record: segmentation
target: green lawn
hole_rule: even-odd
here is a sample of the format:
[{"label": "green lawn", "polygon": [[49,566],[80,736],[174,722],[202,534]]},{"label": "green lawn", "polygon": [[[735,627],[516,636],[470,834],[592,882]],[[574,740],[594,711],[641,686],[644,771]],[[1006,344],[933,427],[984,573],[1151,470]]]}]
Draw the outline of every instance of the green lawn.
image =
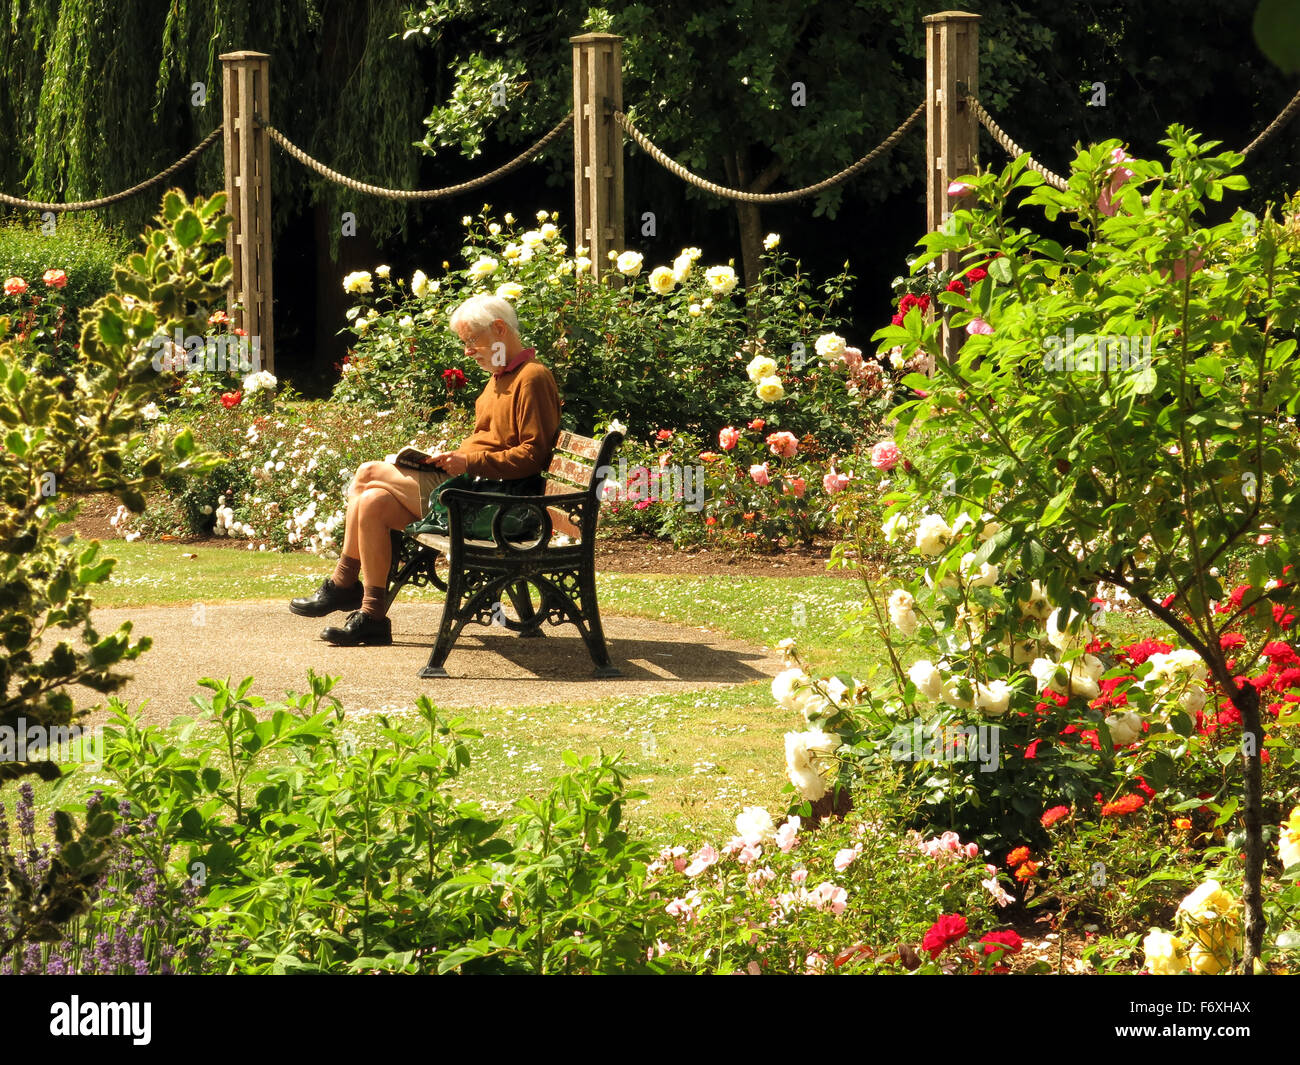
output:
[{"label": "green lawn", "polygon": [[[729,834],[736,813],[745,805],[763,805],[774,811],[786,804],[783,734],[804,724],[773,702],[767,682],[668,696],[614,697],[583,705],[521,706],[493,712],[492,724],[482,726],[482,713],[474,715],[485,736],[473,744],[474,762],[462,778],[466,793],[499,810],[521,795],[539,792],[560,768],[563,750],[622,752],[633,783],[649,797],[630,805],[629,824],[657,838]],[[846,616],[861,604],[861,585],[836,577],[634,576],[608,573],[597,578],[602,611],[714,629],[751,644],[773,647],[785,636],[795,636],[805,659],[814,670],[863,672],[871,664],[884,664],[883,649],[840,642]],[[190,603],[289,598],[318,582],[324,564],[315,557],[202,545],[112,541],[105,551],[120,561],[95,602],[104,607],[160,606]],[[358,713],[348,721],[360,744],[380,741],[376,714]],[[439,594],[426,589],[408,594],[435,603]],[[254,692],[270,700],[279,694],[254,687]],[[48,796],[48,786],[38,784],[38,794]]]}]

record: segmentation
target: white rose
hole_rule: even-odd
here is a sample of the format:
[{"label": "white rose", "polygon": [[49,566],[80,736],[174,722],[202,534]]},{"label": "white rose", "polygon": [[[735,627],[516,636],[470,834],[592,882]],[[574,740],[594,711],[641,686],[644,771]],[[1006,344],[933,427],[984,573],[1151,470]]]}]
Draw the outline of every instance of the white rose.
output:
[{"label": "white rose", "polygon": [[978,572],[974,571],[975,552],[970,552],[963,556],[960,566],[962,574],[967,578],[968,584],[972,587],[987,587],[995,585],[999,576],[999,568],[986,562],[981,563]]},{"label": "white rose", "polygon": [[735,823],[737,834],[748,844],[757,845],[774,840],[776,835],[775,825],[771,816],[764,808],[751,806],[744,808],[741,814],[737,816]]},{"label": "white rose", "polygon": [[531,230],[523,233],[520,239],[524,246],[535,249],[545,242],[545,237],[539,230]]},{"label": "white rose", "polygon": [[756,391],[759,398],[765,402],[776,402],[784,397],[784,387],[779,377],[775,375],[770,375],[759,380]]},{"label": "white rose", "polygon": [[626,251],[618,255],[616,262],[616,268],[624,275],[634,276],[640,272],[644,257],[639,253]]},{"label": "white rose", "polygon": [[815,342],[815,349],[818,355],[827,360],[835,359],[843,355],[847,345],[845,339],[836,334],[829,333],[819,336]]},{"label": "white rose", "polygon": [[1076,612],[1063,612],[1065,608],[1056,608],[1047,619],[1047,636],[1050,643],[1060,651],[1067,651],[1082,647],[1091,642],[1093,636],[1085,623],[1081,625],[1078,632],[1069,631],[1072,625],[1080,624],[1081,615]]},{"label": "white rose", "polygon": [[1003,680],[995,680],[986,685],[982,683],[976,685],[975,706],[990,716],[1000,716],[1007,711],[1012,690],[1010,686]]},{"label": "white rose", "polygon": [[374,271],[375,275],[383,279],[387,279],[389,277],[391,270],[388,265],[381,265],[376,267]]},{"label": "white rose", "polygon": [[428,278],[422,270],[417,269],[412,276],[411,285],[412,293],[417,297],[422,298],[429,292],[429,285]]},{"label": "white rose", "polygon": [[1029,599],[1020,601],[1019,605],[1022,616],[1045,620],[1051,615],[1053,609],[1040,582],[1035,579],[1031,584],[1031,590]]},{"label": "white rose", "polygon": [[908,671],[908,677],[920,693],[931,700],[937,700],[942,692],[942,676],[939,670],[928,660],[915,661]]},{"label": "white rose", "polygon": [[1024,664],[1033,661],[1038,655],[1038,644],[1036,639],[1030,638],[1016,641],[1012,644],[1012,656],[1014,664]]},{"label": "white rose", "polygon": [[785,734],[787,770],[791,782],[804,799],[815,802],[826,793],[825,781],[817,765],[818,758],[831,755],[839,746],[839,738],[814,729],[800,733],[789,732]]},{"label": "white rose", "polygon": [[[556,225],[548,221],[540,227],[540,234],[545,241],[550,241],[559,235],[559,230]],[[539,221],[544,213],[539,211]]]},{"label": "white rose", "polygon": [[933,556],[941,553],[953,536],[953,532],[941,515],[927,514],[921,518],[916,531],[916,546],[924,554]]},{"label": "white rose", "polygon": [[[956,708],[968,710],[973,709],[974,687],[968,679],[954,674],[944,680],[941,696],[942,701]],[[963,694],[965,689],[970,689],[970,694]]]},{"label": "white rose", "polygon": [[779,244],[781,239],[779,235],[775,233],[769,233],[764,239],[764,249],[770,251],[776,248]]},{"label": "white rose", "polygon": [[1193,717],[1203,709],[1207,701],[1206,692],[1202,688],[1191,687],[1184,691],[1179,698],[1179,703],[1181,707],[1189,716]]},{"label": "white rose", "polygon": [[909,526],[909,521],[906,513],[900,511],[888,518],[882,525],[882,532],[886,542],[892,544],[898,542],[907,531]]},{"label": "white rose", "polygon": [[1045,658],[1037,658],[1030,665],[1030,672],[1034,677],[1037,683],[1037,691],[1042,692],[1046,687],[1060,694],[1068,694],[1067,688],[1068,684],[1058,673],[1059,666],[1052,660]]},{"label": "white rose", "polygon": [[1122,746],[1126,746],[1138,740],[1142,735],[1142,718],[1135,712],[1130,711],[1106,717],[1105,722],[1110,733],[1113,743]]}]

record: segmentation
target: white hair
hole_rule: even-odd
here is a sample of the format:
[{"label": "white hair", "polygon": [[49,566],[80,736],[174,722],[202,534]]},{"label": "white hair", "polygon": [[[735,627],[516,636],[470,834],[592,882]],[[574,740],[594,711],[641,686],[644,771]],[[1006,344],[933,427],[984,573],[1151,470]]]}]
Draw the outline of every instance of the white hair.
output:
[{"label": "white hair", "polygon": [[453,332],[457,331],[459,324],[464,323],[477,332],[485,330],[497,319],[503,320],[517,337],[519,333],[518,318],[514,307],[507,299],[491,294],[480,294],[468,298],[451,312],[449,325]]}]

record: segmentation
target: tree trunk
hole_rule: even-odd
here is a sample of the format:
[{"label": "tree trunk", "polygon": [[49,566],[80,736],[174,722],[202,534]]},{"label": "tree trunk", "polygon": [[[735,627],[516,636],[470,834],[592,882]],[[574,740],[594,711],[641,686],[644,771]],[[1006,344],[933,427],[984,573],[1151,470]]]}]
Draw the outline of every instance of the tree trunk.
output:
[{"label": "tree trunk", "polygon": [[[733,200],[737,216],[741,248],[742,281],[747,288],[756,284],[761,271],[764,233],[760,205]],[[741,148],[732,153],[724,153],[724,160],[728,181],[732,187],[755,193],[765,192],[785,168],[781,160],[774,160],[752,183],[748,149]]]},{"label": "tree trunk", "polygon": [[1261,725],[1259,692],[1253,685],[1239,684],[1231,700],[1241,714],[1244,769],[1243,814],[1246,836],[1246,859],[1243,890],[1245,948],[1242,971],[1247,975],[1253,975],[1255,962],[1262,952],[1265,929],[1262,883],[1265,854],[1262,819],[1262,756],[1263,730]]}]

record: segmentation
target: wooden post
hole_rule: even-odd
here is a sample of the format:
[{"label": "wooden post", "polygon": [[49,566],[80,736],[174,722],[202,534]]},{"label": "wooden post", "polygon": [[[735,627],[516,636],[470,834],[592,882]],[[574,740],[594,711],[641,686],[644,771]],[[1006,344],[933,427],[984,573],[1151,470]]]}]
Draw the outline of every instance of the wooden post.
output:
[{"label": "wooden post", "polygon": [[[978,121],[963,97],[967,94],[978,96],[978,26],[981,16],[957,11],[946,11],[925,16],[927,68],[926,86],[927,158],[927,230],[933,232],[939,228],[958,204],[958,198],[948,196],[948,187],[955,177],[973,172],[978,143]],[[961,345],[961,337],[944,327],[943,355],[951,362]],[[948,252],[938,262],[938,269],[956,270],[960,265],[957,252]]]},{"label": "wooden post", "polygon": [[245,330],[250,344],[257,344],[262,369],[274,372],[272,276],[271,268],[269,138],[253,117],[257,113],[270,122],[268,81],[270,56],[261,52],[243,51],[220,55],[223,66],[223,99],[226,205],[234,220],[228,234],[228,253],[234,265],[228,295],[235,327]]},{"label": "wooden post", "polygon": [[622,110],[621,37],[613,34],[593,33],[572,37],[574,81],[574,148],[575,230],[576,244],[585,247],[592,262],[591,275],[597,279],[609,268],[608,251],[624,249],[623,132],[613,118],[613,112]]}]

